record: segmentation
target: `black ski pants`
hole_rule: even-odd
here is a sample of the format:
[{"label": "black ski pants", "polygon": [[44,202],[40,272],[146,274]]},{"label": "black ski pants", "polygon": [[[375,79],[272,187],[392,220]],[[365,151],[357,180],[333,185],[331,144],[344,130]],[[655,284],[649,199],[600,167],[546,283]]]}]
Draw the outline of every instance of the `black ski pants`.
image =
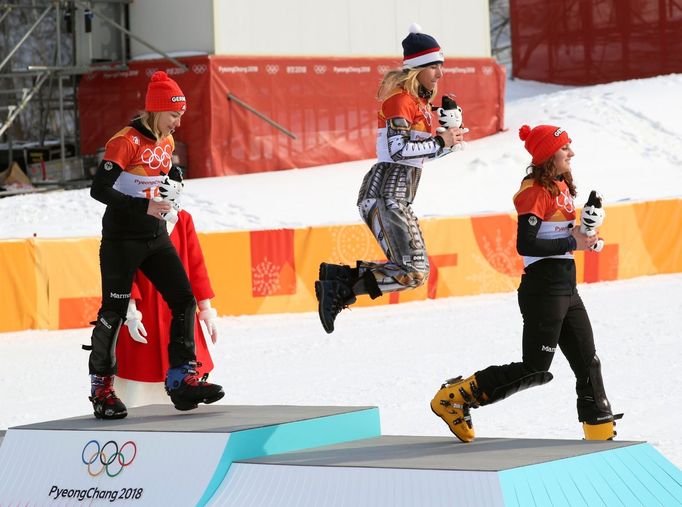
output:
[{"label": "black ski pants", "polygon": [[89,366],[90,374],[107,375],[116,373],[115,347],[119,327],[125,321],[134,275],[139,268],[160,293],[172,312],[170,344],[168,349],[170,366],[174,367],[195,359],[194,334],[194,322],[196,310],[196,303],[187,274],[175,248],[166,234],[152,239],[103,239],[100,246],[100,262],[102,293],[102,303],[93,335]]},{"label": "black ski pants", "polygon": [[566,357],[578,383],[589,379],[589,367],[595,355],[595,348],[592,328],[585,306],[576,290],[570,295],[549,295],[527,294],[519,291],[518,300],[523,319],[522,361],[500,366],[492,366],[475,373],[479,388],[485,393],[491,393],[497,388],[513,384],[524,376],[541,371],[549,371],[557,346]]}]

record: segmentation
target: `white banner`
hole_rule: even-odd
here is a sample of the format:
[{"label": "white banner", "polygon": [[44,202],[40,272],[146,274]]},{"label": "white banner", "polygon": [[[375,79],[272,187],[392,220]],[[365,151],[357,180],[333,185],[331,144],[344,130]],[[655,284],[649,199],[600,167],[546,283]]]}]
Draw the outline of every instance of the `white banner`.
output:
[{"label": "white banner", "polygon": [[85,431],[9,429],[0,447],[0,505],[42,505],[46,506],[109,505],[196,505],[206,489],[222,456],[229,438],[230,433],[202,433]]}]

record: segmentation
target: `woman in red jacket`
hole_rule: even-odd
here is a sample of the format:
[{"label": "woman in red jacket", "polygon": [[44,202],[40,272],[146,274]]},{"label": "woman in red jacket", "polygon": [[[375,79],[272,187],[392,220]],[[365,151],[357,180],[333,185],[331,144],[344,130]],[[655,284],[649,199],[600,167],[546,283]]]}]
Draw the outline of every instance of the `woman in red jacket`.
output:
[{"label": "woman in red jacket", "polygon": [[[119,365],[116,384],[118,393],[124,398],[129,406],[135,406],[157,403],[166,403],[168,399],[163,382],[169,367],[168,348],[172,315],[162,296],[143,272],[138,270],[135,277],[125,322],[120,331],[116,351],[117,361]],[[215,311],[211,306],[210,300],[214,297],[203,255],[192,217],[187,211],[181,210],[175,223],[168,221],[166,223],[171,242],[177,251],[189,279],[193,294],[198,302],[199,311],[196,315],[194,327],[196,366],[198,376],[207,376],[214,366],[207,344],[206,333],[215,344],[218,336]],[[202,321],[206,330],[202,329]]]},{"label": "woman in red jacket", "polygon": [[576,286],[576,270],[573,251],[590,249],[598,240],[597,235],[587,235],[575,226],[576,212],[574,200],[576,192],[571,170],[571,162],[574,154],[568,133],[557,126],[540,125],[532,129],[525,124],[518,132],[532,158],[528,171],[513,199],[518,215],[517,250],[523,257],[525,268],[518,291],[518,302],[523,319],[522,360],[504,365],[492,365],[464,379],[459,377],[446,381],[431,402],[432,411],[443,419],[453,433],[464,442],[472,441],[475,435],[469,409],[495,402],[522,390],[549,382],[553,377],[549,370],[556,351],[560,350],[566,358],[576,378],[578,420],[582,422],[585,438],[591,440],[613,439],[615,421],[620,415],[614,416],[603,383],[600,360],[597,355],[590,320]]}]

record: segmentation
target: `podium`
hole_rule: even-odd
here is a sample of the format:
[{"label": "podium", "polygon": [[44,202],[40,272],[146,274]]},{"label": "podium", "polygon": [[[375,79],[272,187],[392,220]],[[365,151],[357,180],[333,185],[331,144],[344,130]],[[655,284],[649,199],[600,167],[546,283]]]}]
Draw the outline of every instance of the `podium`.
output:
[{"label": "podium", "polygon": [[127,419],[112,421],[95,420],[91,415],[10,428],[0,442],[0,507],[23,505],[73,506],[84,505],[291,507],[336,506],[438,507],[625,506],[682,506],[682,472],[646,442],[491,438],[478,438],[467,445],[452,437],[381,436],[377,407],[240,406],[212,405],[181,413],[168,404],[132,408]]},{"label": "podium", "polygon": [[212,505],[249,507],[300,506],[331,506],[454,507],[529,507],[562,506],[566,507],[667,506],[682,505],[682,472],[649,445],[643,442],[481,438],[466,444],[449,437],[382,436],[377,438],[235,462],[214,497]]},{"label": "podium", "polygon": [[0,444],[0,506],[37,505],[126,505],[178,506],[206,505],[220,485],[234,460],[317,447],[377,436],[380,432],[378,408],[371,407],[239,406],[211,405],[187,412],[179,412],[170,405],[151,405],[130,409],[128,418],[110,421],[95,419],[92,415],[9,428]]}]

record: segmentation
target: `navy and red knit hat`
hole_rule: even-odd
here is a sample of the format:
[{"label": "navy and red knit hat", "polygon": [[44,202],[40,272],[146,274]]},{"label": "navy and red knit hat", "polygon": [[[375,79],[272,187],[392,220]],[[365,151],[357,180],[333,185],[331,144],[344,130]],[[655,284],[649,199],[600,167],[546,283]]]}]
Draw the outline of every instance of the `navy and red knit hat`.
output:
[{"label": "navy and red knit hat", "polygon": [[180,111],[186,109],[186,98],[178,84],[163,71],[157,71],[152,76],[147,89],[145,104],[145,110],[149,112]]},{"label": "navy and red knit hat", "polygon": [[438,43],[432,36],[422,33],[421,27],[414,22],[410,27],[408,36],[402,42],[403,52],[404,56],[403,63],[403,69],[408,69],[426,66],[435,63],[444,63],[444,54]]}]

